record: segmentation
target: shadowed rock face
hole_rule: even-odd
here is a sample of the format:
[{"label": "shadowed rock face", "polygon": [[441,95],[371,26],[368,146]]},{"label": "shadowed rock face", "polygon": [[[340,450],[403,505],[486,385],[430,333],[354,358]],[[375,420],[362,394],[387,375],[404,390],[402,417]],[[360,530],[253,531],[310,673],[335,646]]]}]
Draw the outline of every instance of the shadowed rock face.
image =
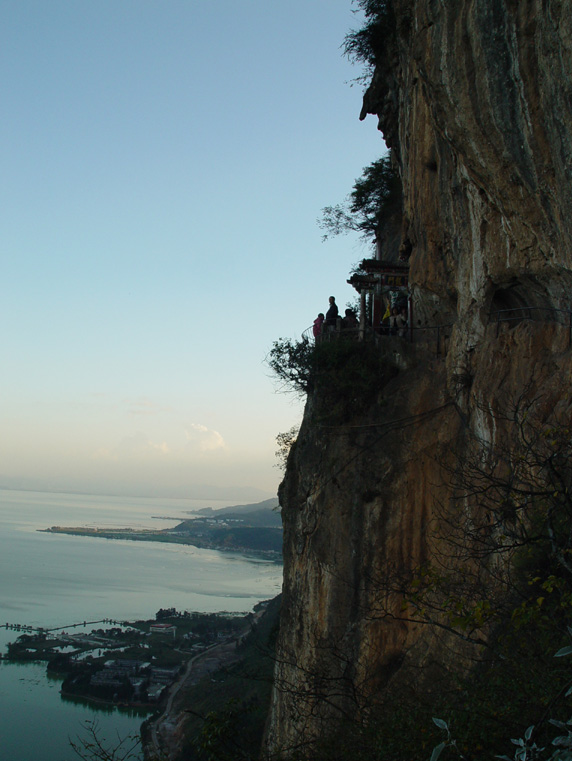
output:
[{"label": "shadowed rock face", "polygon": [[529,306],[570,309],[572,280],[572,2],[562,0],[395,0],[396,31],[393,45],[375,73],[364,99],[364,111],[378,115],[379,125],[399,162],[404,192],[402,251],[409,253],[416,321],[425,326],[453,322],[446,358],[421,349],[387,348],[387,361],[399,365],[399,374],[380,388],[367,413],[336,425],[324,424],[319,393],[309,400],[299,439],[292,452],[280,494],[284,524],[284,595],[274,696],[267,736],[269,750],[289,749],[311,741],[323,731],[322,721],[365,714],[370,703],[407,679],[408,669],[438,661],[444,642],[427,628],[401,619],[399,596],[388,593],[387,578],[415,568],[435,554],[439,539],[432,526],[437,506],[448,505],[451,488],[440,466],[453,446],[458,452],[469,431],[494,444],[504,429],[496,415],[503,399],[515,399],[525,391],[537,400],[537,414],[570,414],[567,390],[572,366],[566,326],[552,322],[519,321],[496,328],[490,319],[491,311]]}]

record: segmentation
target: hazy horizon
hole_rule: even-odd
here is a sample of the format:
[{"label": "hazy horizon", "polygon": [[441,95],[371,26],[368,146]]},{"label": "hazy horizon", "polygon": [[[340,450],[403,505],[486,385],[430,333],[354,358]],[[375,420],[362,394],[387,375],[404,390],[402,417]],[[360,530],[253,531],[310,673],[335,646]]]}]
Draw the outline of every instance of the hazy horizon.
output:
[{"label": "hazy horizon", "polygon": [[341,53],[344,36],[361,23],[350,0],[298,0],[274,5],[265,0],[194,2],[186,0],[102,0],[96,4],[59,0],[7,0],[0,11],[3,65],[0,70],[4,115],[0,128],[4,264],[0,308],[3,369],[0,391],[0,483],[26,488],[122,494],[253,493],[274,494],[282,477],[275,460],[276,436],[301,421],[301,400],[278,393],[264,359],[276,338],[301,336],[334,293],[341,308],[356,295],[346,281],[353,264],[369,252],[354,234],[324,243],[316,221],[324,207],[344,201],[360,171],[386,151],[374,119],[359,122],[363,88],[350,82],[361,73]]},{"label": "hazy horizon", "polygon": [[127,486],[123,492],[98,490],[95,488],[91,490],[81,490],[70,488],[59,488],[55,485],[45,486],[40,483],[35,487],[31,486],[24,487],[3,482],[0,486],[0,491],[7,491],[85,496],[130,498],[139,499],[192,500],[200,501],[227,502],[231,505],[246,504],[256,504],[278,496],[256,488],[246,487],[214,487],[195,484],[189,491],[177,493],[174,489],[172,493],[166,493],[159,491],[155,493],[130,491]]}]

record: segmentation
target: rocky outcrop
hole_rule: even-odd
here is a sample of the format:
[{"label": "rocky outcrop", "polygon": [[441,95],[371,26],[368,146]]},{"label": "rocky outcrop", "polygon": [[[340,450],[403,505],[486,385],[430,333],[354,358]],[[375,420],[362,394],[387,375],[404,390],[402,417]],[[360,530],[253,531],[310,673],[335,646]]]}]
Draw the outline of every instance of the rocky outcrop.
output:
[{"label": "rocky outcrop", "polygon": [[[502,435],[501,402],[529,395],[540,418],[554,412],[570,415],[569,389],[572,366],[568,325],[572,270],[572,2],[558,0],[395,0],[396,35],[390,60],[379,66],[364,100],[365,110],[374,113],[399,162],[405,198],[401,248],[408,254],[416,320],[420,327],[451,323],[446,354],[436,355],[433,345],[413,347],[393,338],[379,349],[400,372],[380,387],[368,409],[349,420],[325,422],[318,395],[309,399],[298,441],[292,452],[280,494],[284,524],[284,595],[273,702],[266,739],[272,752],[309,745],[332,717],[366,715],[373,702],[405,681],[408,668],[423,666],[428,679],[441,649],[453,642],[400,614],[401,596],[392,581],[414,571],[438,552],[437,512],[447,510],[450,521],[464,521],[450,500],[452,488],[445,463],[472,435],[492,444]],[[513,322],[496,325],[490,313],[517,308]]]}]

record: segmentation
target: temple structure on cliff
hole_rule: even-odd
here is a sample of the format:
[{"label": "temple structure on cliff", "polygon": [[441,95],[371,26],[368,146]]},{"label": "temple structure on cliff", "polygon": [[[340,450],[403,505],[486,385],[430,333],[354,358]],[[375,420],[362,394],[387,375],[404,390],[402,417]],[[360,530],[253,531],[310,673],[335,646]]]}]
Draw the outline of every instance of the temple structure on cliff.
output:
[{"label": "temple structure on cliff", "polygon": [[[371,327],[377,328],[380,324],[388,304],[403,303],[407,305],[408,325],[412,327],[412,305],[408,290],[408,279],[409,267],[405,264],[375,259],[365,259],[360,263],[358,272],[353,273],[347,282],[360,294],[360,314],[362,327],[367,311],[371,316]],[[370,305],[369,311],[366,306],[369,299]]]}]

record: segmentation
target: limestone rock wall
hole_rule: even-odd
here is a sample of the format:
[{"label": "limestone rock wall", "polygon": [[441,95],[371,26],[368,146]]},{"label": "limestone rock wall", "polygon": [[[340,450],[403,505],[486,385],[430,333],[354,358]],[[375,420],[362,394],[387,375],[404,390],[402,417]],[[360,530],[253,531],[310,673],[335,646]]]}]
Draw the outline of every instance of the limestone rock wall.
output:
[{"label": "limestone rock wall", "polygon": [[[500,424],[494,415],[501,399],[516,398],[526,390],[541,399],[541,409],[570,416],[569,390],[572,367],[568,324],[572,273],[572,1],[556,0],[395,0],[396,29],[393,49],[375,75],[364,100],[365,110],[373,113],[399,161],[404,193],[402,250],[409,253],[416,321],[422,326],[451,323],[446,353],[436,357],[435,346],[413,347],[387,339],[387,361],[399,366],[399,374],[381,388],[367,413],[339,426],[320,423],[319,399],[309,399],[299,439],[291,455],[280,495],[285,529],[284,598],[277,654],[276,683],[267,736],[269,751],[291,750],[312,742],[329,718],[366,714],[372,701],[406,675],[408,665],[430,665],[441,645],[427,628],[401,619],[398,595],[386,594],[391,575],[412,569],[432,557],[438,540],[431,527],[437,505],[448,503],[448,486],[435,453],[462,446],[464,429],[494,442]],[[524,306],[565,310],[534,321],[519,319],[498,328],[490,318],[497,310]],[[520,312],[518,317],[540,317],[542,312]]]},{"label": "limestone rock wall", "polygon": [[454,0],[450,2],[397,0],[399,65],[397,122],[386,125],[398,144],[405,198],[404,241],[411,252],[411,271],[421,314],[430,321],[448,311],[460,324],[458,337],[463,343],[479,341],[491,308],[524,304],[568,308],[572,257],[572,5],[565,0]]}]

